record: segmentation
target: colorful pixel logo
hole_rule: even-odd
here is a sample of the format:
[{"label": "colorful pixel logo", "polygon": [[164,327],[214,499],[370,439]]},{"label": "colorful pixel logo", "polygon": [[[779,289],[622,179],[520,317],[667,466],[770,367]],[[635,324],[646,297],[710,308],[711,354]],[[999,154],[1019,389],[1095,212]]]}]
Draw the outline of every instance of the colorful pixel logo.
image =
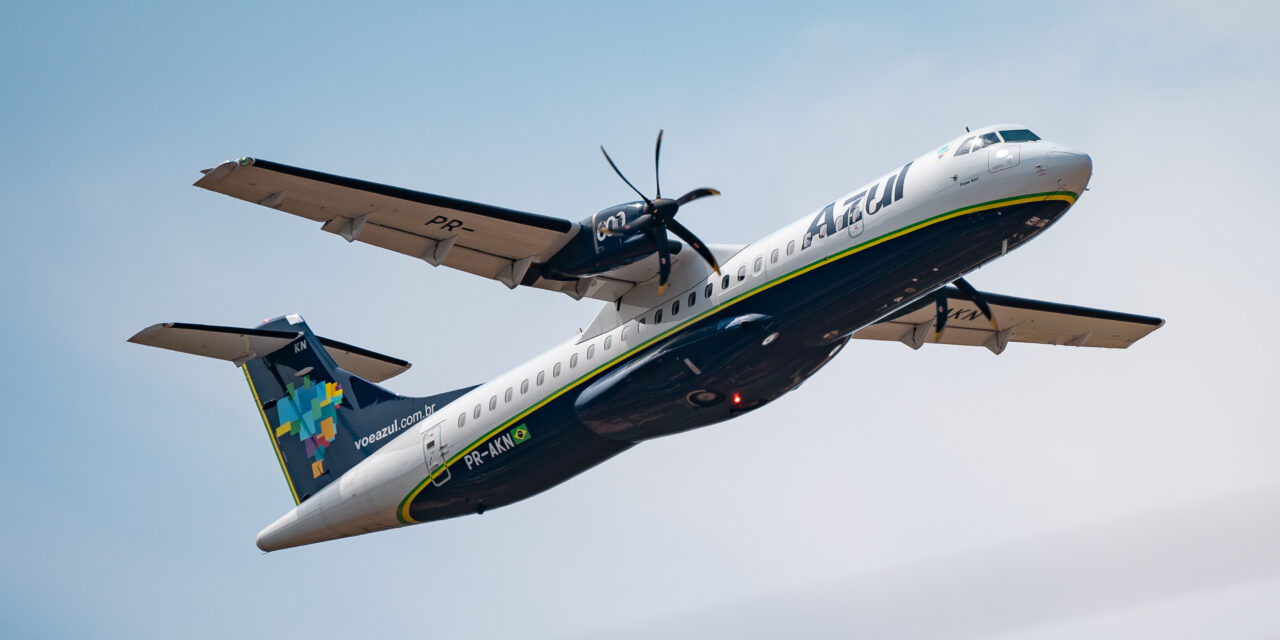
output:
[{"label": "colorful pixel logo", "polygon": [[336,382],[324,382],[317,387],[308,376],[304,376],[304,384],[300,388],[291,383],[286,386],[287,396],[277,403],[278,423],[275,433],[277,438],[292,434],[302,441],[308,458],[312,460],[311,466],[313,477],[317,478],[325,472],[324,460],[326,449],[336,436],[336,408],[342,403],[343,391]]}]

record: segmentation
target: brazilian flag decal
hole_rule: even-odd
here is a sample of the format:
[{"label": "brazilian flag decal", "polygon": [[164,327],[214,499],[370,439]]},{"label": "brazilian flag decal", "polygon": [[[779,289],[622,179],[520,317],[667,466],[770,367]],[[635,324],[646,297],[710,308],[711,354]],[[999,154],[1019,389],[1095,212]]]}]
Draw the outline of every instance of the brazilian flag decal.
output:
[{"label": "brazilian flag decal", "polygon": [[512,429],[510,433],[515,443],[519,444],[529,439],[531,435],[526,425],[522,424]]}]

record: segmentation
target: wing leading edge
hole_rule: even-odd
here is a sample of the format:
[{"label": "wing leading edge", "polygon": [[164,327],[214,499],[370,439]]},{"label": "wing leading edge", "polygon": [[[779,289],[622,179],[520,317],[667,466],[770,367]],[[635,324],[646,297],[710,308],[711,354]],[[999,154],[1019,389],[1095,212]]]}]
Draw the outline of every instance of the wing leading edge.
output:
[{"label": "wing leading edge", "polygon": [[987,293],[982,294],[990,306],[996,325],[992,326],[971,300],[954,287],[947,287],[948,318],[941,336],[935,334],[936,315],[931,294],[904,310],[854,333],[853,338],[900,341],[916,349],[926,343],[984,346],[999,355],[1010,342],[1019,342],[1105,348],[1125,348],[1162,326],[1165,320],[1153,317]]},{"label": "wing leading edge", "polygon": [[600,276],[573,281],[543,279],[536,268],[557,252],[582,228],[577,222],[319,172],[248,157],[218,165],[193,184],[198,187],[289,213],[323,224],[322,229],[352,242],[359,241],[422,260],[434,266],[445,266],[495,280],[511,288],[522,284],[582,297],[615,300],[636,283]]}]

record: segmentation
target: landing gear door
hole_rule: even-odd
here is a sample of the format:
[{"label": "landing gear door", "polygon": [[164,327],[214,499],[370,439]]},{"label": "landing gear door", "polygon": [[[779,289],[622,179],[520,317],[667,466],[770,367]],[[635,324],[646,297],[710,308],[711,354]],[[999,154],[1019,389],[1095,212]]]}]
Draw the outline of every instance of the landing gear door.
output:
[{"label": "landing gear door", "polygon": [[445,462],[444,444],[441,440],[443,421],[426,429],[423,436],[423,447],[426,467],[429,473],[432,473],[432,483],[437,486],[444,484],[449,480],[451,475],[449,469],[445,466],[437,475],[436,472]]}]

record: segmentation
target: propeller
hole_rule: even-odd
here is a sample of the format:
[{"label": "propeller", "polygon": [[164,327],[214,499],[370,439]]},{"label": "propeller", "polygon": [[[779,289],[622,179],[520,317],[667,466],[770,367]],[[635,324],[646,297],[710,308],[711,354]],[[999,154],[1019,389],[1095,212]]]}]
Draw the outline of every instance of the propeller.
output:
[{"label": "propeller", "polygon": [[713,253],[686,227],[674,219],[681,206],[699,198],[720,195],[718,190],[707,188],[695,189],[675,199],[662,198],[660,183],[660,155],[663,133],[660,129],[655,146],[655,197],[651,199],[633,185],[620,170],[604,148],[600,147],[604,156],[615,172],[645,203],[642,215],[622,228],[626,231],[644,231],[656,245],[659,264],[659,296],[665,291],[670,275],[670,241],[667,235],[668,230],[683,240],[719,274],[719,266]]},{"label": "propeller", "polygon": [[[998,327],[985,296],[963,278],[957,278],[953,283],[962,295],[972,301],[991,324],[994,329],[999,331]],[[946,287],[938,289],[935,293],[936,318],[935,325],[935,342],[939,340],[946,325],[949,313],[949,303]]]}]

